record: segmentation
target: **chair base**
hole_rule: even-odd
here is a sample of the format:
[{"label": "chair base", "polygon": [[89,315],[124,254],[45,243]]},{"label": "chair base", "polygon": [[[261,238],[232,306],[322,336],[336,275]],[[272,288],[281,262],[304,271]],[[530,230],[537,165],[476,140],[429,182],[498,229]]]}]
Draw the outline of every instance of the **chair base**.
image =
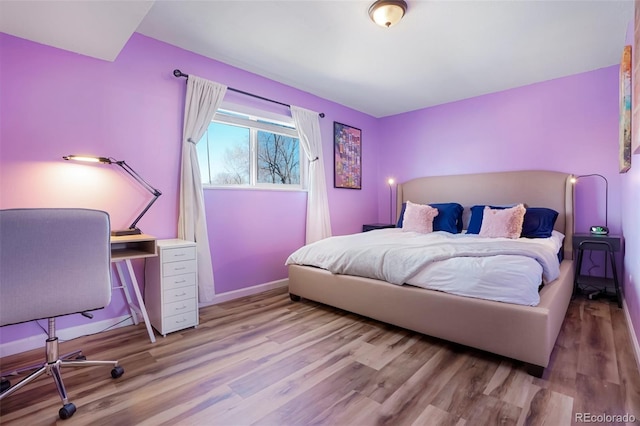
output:
[{"label": "chair base", "polygon": [[[93,361],[87,360],[80,350],[75,351],[58,357],[58,339],[55,335],[55,323],[53,319],[49,319],[49,337],[46,341],[46,362],[0,373],[0,401],[32,382],[44,374],[50,375],[55,383],[63,405],[59,412],[60,419],[66,419],[70,417],[75,413],[76,409],[75,405],[69,402],[67,392],[62,379],[61,368],[71,367],[76,368],[81,367],[104,366],[112,366],[111,377],[115,379],[121,377],[124,373],[124,369],[119,365],[118,361]],[[20,375],[27,372],[31,372],[29,375],[14,385],[10,384],[9,377]]]}]

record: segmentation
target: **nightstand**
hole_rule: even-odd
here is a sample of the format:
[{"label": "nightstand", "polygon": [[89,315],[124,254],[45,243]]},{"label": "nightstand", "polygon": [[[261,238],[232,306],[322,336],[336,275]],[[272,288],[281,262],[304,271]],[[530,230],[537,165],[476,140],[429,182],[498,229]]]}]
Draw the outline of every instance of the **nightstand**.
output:
[{"label": "nightstand", "polygon": [[[617,301],[618,307],[622,308],[622,303],[617,271],[614,253],[622,250],[623,242],[622,236],[616,235],[573,234],[573,246],[577,251],[577,260],[574,278],[574,296],[579,292],[581,286],[598,287],[602,288],[599,293],[606,294],[606,288],[613,286],[615,290],[615,297]],[[594,251],[601,251],[605,252],[605,267],[608,258],[613,277],[582,275],[582,263],[585,250]]]},{"label": "nightstand", "polygon": [[361,231],[365,232],[378,229],[392,228],[396,228],[395,224],[382,223],[375,223],[371,224],[364,224]]}]

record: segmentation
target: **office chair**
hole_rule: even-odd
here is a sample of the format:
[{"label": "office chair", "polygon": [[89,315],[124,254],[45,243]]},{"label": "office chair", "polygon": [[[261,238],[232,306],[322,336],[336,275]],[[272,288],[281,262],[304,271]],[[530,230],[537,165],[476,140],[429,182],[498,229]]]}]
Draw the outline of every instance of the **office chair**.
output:
[{"label": "office chair", "polygon": [[[46,341],[46,362],[1,374],[0,401],[44,374],[50,375],[54,380],[63,403],[59,413],[60,419],[67,419],[75,413],[77,407],[69,401],[62,379],[61,368],[67,367],[112,366],[111,375],[114,379],[123,375],[124,371],[117,361],[88,361],[80,350],[59,357],[59,345],[55,329],[55,317],[79,313],[91,318],[89,311],[102,308],[109,304],[111,296],[110,223],[108,214],[102,211],[83,209],[0,209],[0,326],[42,319],[48,319],[48,335]],[[31,370],[30,374],[12,386],[8,377]]]}]

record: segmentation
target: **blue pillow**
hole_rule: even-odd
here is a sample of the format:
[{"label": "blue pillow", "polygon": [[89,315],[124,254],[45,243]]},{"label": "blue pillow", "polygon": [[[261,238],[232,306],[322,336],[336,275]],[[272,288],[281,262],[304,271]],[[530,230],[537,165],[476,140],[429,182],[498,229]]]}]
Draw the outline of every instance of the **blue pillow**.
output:
[{"label": "blue pillow", "polygon": [[[462,219],[463,207],[457,203],[435,203],[430,205],[438,210],[438,215],[434,218],[433,227],[433,231],[443,231],[455,234],[461,232],[463,227]],[[406,203],[403,203],[401,212],[396,226],[401,229],[403,222],[403,218],[406,207]]]},{"label": "blue pillow", "polygon": [[[481,228],[483,216],[485,205],[475,205],[470,208],[471,212],[471,216],[469,224],[467,231],[467,234],[479,234]],[[492,209],[505,209],[513,206],[488,206]]]},{"label": "blue pillow", "polygon": [[401,213],[400,213],[396,226],[396,228],[402,228],[403,223],[403,219],[406,208],[406,202],[404,203],[402,203]]},{"label": "blue pillow", "polygon": [[558,214],[558,212],[552,209],[546,208],[531,207],[526,209],[521,236],[528,238],[546,238],[551,237]]},{"label": "blue pillow", "polygon": [[461,232],[463,227],[462,219],[463,207],[457,203],[433,203],[435,204],[428,204],[438,210],[438,214],[434,219],[433,228],[434,226],[434,231],[444,231],[455,234]]}]

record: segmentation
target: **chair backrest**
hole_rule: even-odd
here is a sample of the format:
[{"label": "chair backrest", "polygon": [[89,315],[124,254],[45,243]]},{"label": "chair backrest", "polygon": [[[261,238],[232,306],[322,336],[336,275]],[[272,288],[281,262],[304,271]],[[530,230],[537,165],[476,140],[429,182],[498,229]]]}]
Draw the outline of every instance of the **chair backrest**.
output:
[{"label": "chair backrest", "polygon": [[59,316],[102,308],[109,304],[111,296],[110,222],[108,213],[102,211],[85,209],[47,208],[0,210],[0,326],[34,320]]}]

